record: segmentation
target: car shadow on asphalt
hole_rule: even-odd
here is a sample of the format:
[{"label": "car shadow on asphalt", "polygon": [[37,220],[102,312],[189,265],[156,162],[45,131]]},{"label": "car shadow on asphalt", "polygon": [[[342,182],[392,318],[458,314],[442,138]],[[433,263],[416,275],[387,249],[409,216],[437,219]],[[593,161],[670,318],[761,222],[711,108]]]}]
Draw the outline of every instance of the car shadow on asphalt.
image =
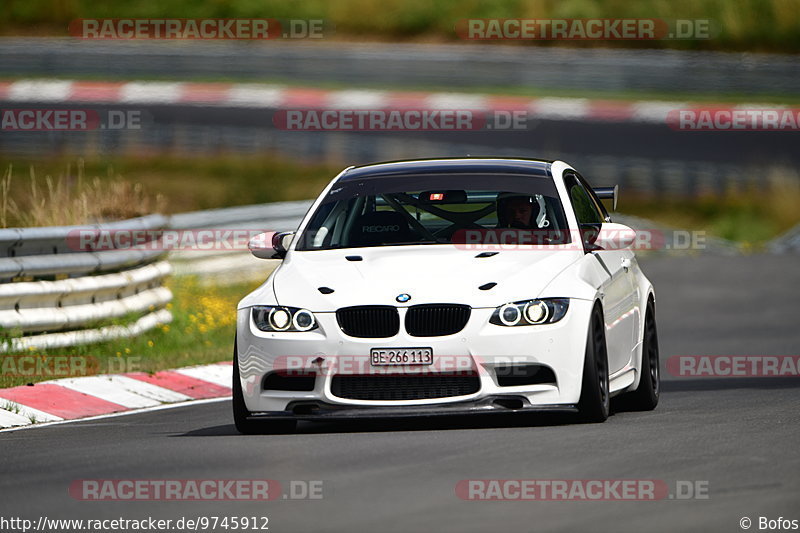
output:
[{"label": "car shadow on asphalt", "polygon": [[[298,424],[296,434],[359,433],[427,431],[446,430],[469,430],[482,429],[548,427],[575,425],[585,425],[576,414],[566,413],[507,413],[505,414],[453,416],[441,416],[415,419],[409,418],[399,418],[348,420],[302,421]],[[239,435],[233,424],[226,424],[193,430],[185,433],[172,435],[176,437],[207,437]]]}]

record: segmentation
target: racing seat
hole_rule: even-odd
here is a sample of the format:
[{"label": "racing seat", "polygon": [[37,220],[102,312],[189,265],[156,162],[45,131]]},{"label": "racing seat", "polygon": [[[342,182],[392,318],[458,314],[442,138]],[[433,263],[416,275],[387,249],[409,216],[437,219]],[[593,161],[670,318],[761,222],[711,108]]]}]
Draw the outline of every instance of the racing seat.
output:
[{"label": "racing seat", "polygon": [[349,234],[349,246],[367,246],[408,242],[414,238],[407,221],[401,213],[390,211],[374,211],[360,216],[355,222]]}]

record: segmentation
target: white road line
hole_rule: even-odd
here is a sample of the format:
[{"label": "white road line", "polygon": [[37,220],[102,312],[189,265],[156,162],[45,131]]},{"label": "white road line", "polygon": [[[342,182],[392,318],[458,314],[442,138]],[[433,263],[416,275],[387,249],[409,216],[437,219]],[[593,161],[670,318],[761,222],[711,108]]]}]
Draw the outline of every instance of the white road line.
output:
[{"label": "white road line", "polygon": [[232,388],[232,367],[229,365],[207,365],[203,366],[182,368],[174,371],[197,379],[206,381],[229,388]]}]

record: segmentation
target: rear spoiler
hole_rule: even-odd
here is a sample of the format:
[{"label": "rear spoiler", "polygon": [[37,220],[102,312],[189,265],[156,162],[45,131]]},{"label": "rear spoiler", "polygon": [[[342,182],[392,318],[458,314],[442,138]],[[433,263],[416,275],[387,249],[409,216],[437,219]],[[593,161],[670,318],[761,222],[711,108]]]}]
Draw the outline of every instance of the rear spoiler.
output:
[{"label": "rear spoiler", "polygon": [[593,188],[594,192],[599,199],[611,199],[613,203],[613,210],[616,211],[618,198],[618,190],[620,186],[616,185],[612,187],[597,187]]}]

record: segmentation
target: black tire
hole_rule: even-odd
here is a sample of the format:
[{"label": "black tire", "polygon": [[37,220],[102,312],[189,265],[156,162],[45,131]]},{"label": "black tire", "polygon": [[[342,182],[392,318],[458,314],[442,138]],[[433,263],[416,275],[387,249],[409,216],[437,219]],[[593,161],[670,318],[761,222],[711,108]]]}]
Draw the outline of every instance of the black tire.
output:
[{"label": "black tire", "polygon": [[584,363],[581,394],[578,406],[581,417],[584,421],[594,423],[602,423],[608,418],[610,411],[610,399],[608,373],[608,363],[605,333],[605,326],[602,312],[599,307],[595,307],[591,317],[588,331]]},{"label": "black tire", "polygon": [[655,315],[655,307],[651,299],[647,304],[643,337],[641,372],[640,382],[636,390],[624,396],[626,409],[634,411],[644,411],[653,410],[658,405],[660,393],[660,375],[658,339]]},{"label": "black tire", "polygon": [[234,423],[236,428],[240,433],[248,435],[259,434],[267,434],[290,433],[295,431],[297,422],[294,420],[253,420],[248,418],[251,414],[247,409],[244,399],[240,379],[236,341],[234,344],[233,363],[232,402]]}]

